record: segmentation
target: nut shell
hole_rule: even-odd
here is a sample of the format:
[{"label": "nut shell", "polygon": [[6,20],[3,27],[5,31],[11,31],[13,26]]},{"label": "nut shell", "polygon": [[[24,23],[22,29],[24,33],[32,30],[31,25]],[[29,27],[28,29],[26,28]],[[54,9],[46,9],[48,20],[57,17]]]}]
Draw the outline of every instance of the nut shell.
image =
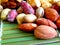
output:
[{"label": "nut shell", "polygon": [[45,17],[51,20],[52,21],[56,21],[58,19],[59,15],[57,11],[55,9],[51,8],[46,8],[45,11]]},{"label": "nut shell", "polygon": [[25,24],[20,24],[19,23],[18,28],[23,31],[30,32],[34,31],[34,30],[37,26],[37,24],[31,23],[23,23]]},{"label": "nut shell", "polygon": [[51,27],[55,29],[57,29],[56,23],[55,25],[54,22],[51,21],[51,20],[43,18],[38,18],[36,22],[38,25],[46,25]]},{"label": "nut shell", "polygon": [[24,16],[24,22],[28,22],[29,23],[33,22],[38,18],[34,15],[32,14],[28,14]]},{"label": "nut shell", "polygon": [[7,16],[11,10],[12,9],[7,8],[5,9],[1,12],[1,18],[2,20],[6,20],[7,18]]},{"label": "nut shell", "polygon": [[57,27],[60,28],[60,17],[59,17],[56,22]]},{"label": "nut shell", "polygon": [[18,15],[17,16],[16,18],[19,25],[20,24],[23,22],[23,19],[25,15],[26,14],[22,13]]},{"label": "nut shell", "polygon": [[24,11],[24,13],[29,14],[34,14],[35,13],[34,10],[30,4],[25,1],[22,1],[20,4],[22,8]]},{"label": "nut shell", "polygon": [[41,7],[40,7],[36,9],[36,14],[37,18],[43,17],[44,15],[44,9]]},{"label": "nut shell", "polygon": [[3,6],[1,4],[0,7],[0,14],[3,9]]},{"label": "nut shell", "polygon": [[14,22],[15,19],[17,15],[18,15],[16,10],[11,10],[7,16],[7,20],[10,22]]},{"label": "nut shell", "polygon": [[36,38],[43,39],[51,39],[57,36],[57,32],[55,31],[56,30],[51,27],[45,25],[41,25],[39,26],[34,30],[34,34]]},{"label": "nut shell", "polygon": [[41,5],[40,1],[38,0],[27,0],[28,3],[33,7],[40,7]]}]

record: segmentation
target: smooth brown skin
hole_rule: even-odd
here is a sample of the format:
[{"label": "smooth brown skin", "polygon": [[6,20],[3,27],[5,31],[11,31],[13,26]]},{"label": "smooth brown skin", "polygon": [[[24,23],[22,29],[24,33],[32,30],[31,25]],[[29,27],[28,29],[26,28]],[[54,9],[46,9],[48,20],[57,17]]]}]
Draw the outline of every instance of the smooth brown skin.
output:
[{"label": "smooth brown skin", "polygon": [[25,23],[23,24],[19,24],[18,27],[20,30],[28,32],[32,32],[37,26],[37,24],[31,23]]},{"label": "smooth brown skin", "polygon": [[41,25],[39,26],[34,30],[34,34],[36,38],[43,39],[51,39],[57,36],[57,32],[55,31],[56,30],[51,27],[45,25]]},{"label": "smooth brown skin", "polygon": [[38,18],[36,21],[37,24],[40,25],[48,25],[47,19],[43,18]]},{"label": "smooth brown skin", "polygon": [[52,21],[48,19],[49,26],[55,29],[57,29],[57,28],[56,24],[52,22]]},{"label": "smooth brown skin", "polygon": [[45,18],[38,18],[36,22],[38,25],[46,25],[51,27],[55,29],[57,29],[57,28],[56,24],[53,24],[55,23],[50,20]]},{"label": "smooth brown skin", "polygon": [[60,28],[60,17],[59,17],[56,22],[57,27]]},{"label": "smooth brown skin", "polygon": [[52,21],[56,21],[58,19],[59,15],[57,11],[55,9],[51,8],[46,8],[45,11],[45,17],[51,20]]}]

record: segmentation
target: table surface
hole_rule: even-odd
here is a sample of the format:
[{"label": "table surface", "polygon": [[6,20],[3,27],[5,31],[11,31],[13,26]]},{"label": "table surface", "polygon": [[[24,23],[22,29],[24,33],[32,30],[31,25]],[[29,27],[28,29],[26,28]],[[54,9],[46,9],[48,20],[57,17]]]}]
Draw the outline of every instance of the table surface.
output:
[{"label": "table surface", "polygon": [[[13,25],[11,23],[5,22],[3,23],[3,26],[4,28],[1,27],[3,29],[3,35],[2,35],[2,45],[20,45],[21,44],[21,45],[60,45],[60,38],[56,38],[51,40],[47,40],[45,41],[45,40],[40,40],[40,41],[39,40],[37,40],[34,38],[32,36],[31,34],[28,34],[28,33],[27,34],[25,32],[19,32],[18,30],[15,30],[16,29],[16,24],[13,23]],[[23,38],[23,36],[28,36],[28,35],[30,36],[31,35],[31,37],[26,37],[26,38],[25,37]],[[32,40],[32,41],[29,41],[29,40]],[[27,43],[26,40],[27,40]],[[14,26],[12,27],[12,26]],[[22,36],[22,35],[24,35]],[[22,41],[22,40],[24,40]],[[42,41],[40,42],[40,41]],[[12,29],[12,30],[11,30]],[[24,34],[23,33],[24,33]],[[22,37],[22,38],[21,37]],[[25,38],[25,39],[24,39]],[[35,40],[35,41],[34,40]],[[24,42],[25,41],[25,42]],[[34,42],[33,41],[34,41]],[[37,42],[38,42],[38,43]],[[24,43],[24,44],[23,44]]]}]

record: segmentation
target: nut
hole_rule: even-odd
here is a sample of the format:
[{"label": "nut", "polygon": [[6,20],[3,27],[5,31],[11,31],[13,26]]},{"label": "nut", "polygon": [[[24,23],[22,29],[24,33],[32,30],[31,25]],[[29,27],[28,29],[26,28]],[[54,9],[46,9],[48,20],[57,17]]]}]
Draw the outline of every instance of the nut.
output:
[{"label": "nut", "polygon": [[18,27],[20,30],[28,32],[32,32],[37,26],[36,24],[32,23],[25,23],[23,24],[19,24]]},{"label": "nut", "polygon": [[33,7],[40,7],[41,5],[40,1],[38,0],[27,0],[28,3]]},{"label": "nut", "polygon": [[17,3],[12,1],[8,1],[6,2],[2,2],[2,6],[5,8],[16,8],[17,7]]},{"label": "nut", "polygon": [[34,30],[34,34],[36,38],[43,39],[51,39],[57,36],[57,31],[54,31],[56,30],[51,27],[45,25],[41,25],[39,26]]},{"label": "nut", "polygon": [[52,4],[52,8],[56,10],[56,11],[60,11],[59,10],[60,7],[58,5],[54,4],[53,6]]},{"label": "nut", "polygon": [[36,13],[37,18],[43,17],[44,15],[44,9],[42,7],[38,7],[40,8],[37,8]]},{"label": "nut", "polygon": [[51,27],[55,29],[57,29],[57,27],[51,20],[43,18],[38,18],[36,22],[37,22],[38,25],[46,25]]},{"label": "nut", "polygon": [[60,28],[60,17],[59,17],[56,22],[57,27]]},{"label": "nut", "polygon": [[40,25],[49,25],[47,19],[43,18],[38,18],[36,21],[37,24]]},{"label": "nut", "polygon": [[48,19],[48,22],[49,26],[55,29],[57,29],[57,28],[56,24],[52,22],[52,21]]},{"label": "nut", "polygon": [[32,14],[28,14],[24,16],[24,22],[33,22],[38,18],[34,15]]},{"label": "nut", "polygon": [[40,0],[41,4],[44,9],[52,6],[52,4],[48,2],[50,1],[46,0]]},{"label": "nut", "polygon": [[45,11],[45,17],[51,20],[52,21],[56,21],[59,16],[58,12],[54,9],[52,8],[46,8]]},{"label": "nut", "polygon": [[54,4],[55,3],[59,2],[60,0],[50,0],[50,3]]},{"label": "nut", "polygon": [[22,8],[26,14],[34,14],[34,9],[31,7],[32,6],[25,1],[23,1],[20,3]]},{"label": "nut", "polygon": [[12,9],[7,8],[5,9],[1,12],[1,18],[2,20],[6,20],[7,18],[7,16],[11,10]]},{"label": "nut", "polygon": [[14,22],[15,19],[17,15],[17,11],[15,10],[11,10],[9,14],[7,16],[7,20],[10,22]]},{"label": "nut", "polygon": [[20,24],[23,22],[23,19],[25,15],[26,14],[22,13],[18,15],[17,16],[16,18],[19,25]]},{"label": "nut", "polygon": [[60,1],[56,3],[58,4],[57,5],[60,7]]},{"label": "nut", "polygon": [[3,6],[1,4],[0,7],[0,14],[3,9]]},{"label": "nut", "polygon": [[24,1],[22,0],[15,0],[18,2]]}]

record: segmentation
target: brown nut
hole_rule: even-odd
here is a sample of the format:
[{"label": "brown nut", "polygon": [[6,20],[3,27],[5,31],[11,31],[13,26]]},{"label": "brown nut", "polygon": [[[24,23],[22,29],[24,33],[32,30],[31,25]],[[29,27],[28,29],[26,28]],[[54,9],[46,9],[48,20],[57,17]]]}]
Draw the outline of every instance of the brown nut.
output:
[{"label": "brown nut", "polygon": [[57,27],[60,28],[60,17],[59,17],[56,22]]},{"label": "brown nut", "polygon": [[8,2],[8,0],[1,0],[2,4],[4,2]]},{"label": "brown nut", "polygon": [[39,26],[34,30],[34,34],[36,38],[43,39],[51,39],[56,37],[57,35],[57,31],[54,31],[56,30],[51,27],[45,25],[41,25]]},{"label": "brown nut", "polygon": [[55,29],[57,29],[57,27],[54,23],[54,22],[51,21],[51,20],[43,18],[38,18],[36,22],[37,22],[38,25],[46,25],[51,27]]},{"label": "brown nut", "polygon": [[46,8],[45,11],[45,17],[51,20],[52,21],[56,21],[58,19],[59,15],[57,11],[55,9],[51,8]]},{"label": "brown nut", "polygon": [[0,4],[1,4],[1,0],[0,0]]},{"label": "brown nut", "polygon": [[37,24],[31,23],[23,23],[25,24],[20,24],[19,23],[18,28],[23,31],[30,32],[34,31],[34,30],[37,26]]},{"label": "brown nut", "polygon": [[4,8],[16,8],[17,7],[17,3],[15,2],[9,1],[7,2],[3,2],[2,5]]}]

